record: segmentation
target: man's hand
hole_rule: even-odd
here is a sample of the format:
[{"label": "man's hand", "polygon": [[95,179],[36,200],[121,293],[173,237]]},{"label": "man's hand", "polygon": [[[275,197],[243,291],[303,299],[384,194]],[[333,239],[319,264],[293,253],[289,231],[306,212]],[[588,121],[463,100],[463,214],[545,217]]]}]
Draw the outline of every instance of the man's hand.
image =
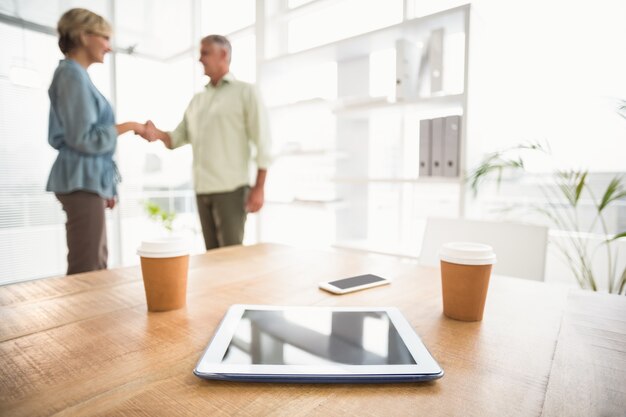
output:
[{"label": "man's hand", "polygon": [[113,198],[107,199],[105,199],[105,208],[113,209],[115,207],[116,203],[116,199],[114,196]]},{"label": "man's hand", "polygon": [[167,148],[171,149],[172,145],[171,138],[168,132],[162,131],[156,127],[152,121],[148,120],[143,126],[144,127],[143,132],[141,135],[143,138],[150,142],[161,140]]},{"label": "man's hand", "polygon": [[251,190],[246,203],[246,211],[250,213],[254,213],[259,211],[262,207],[264,203],[264,188],[259,186],[254,186]]},{"label": "man's hand", "polygon": [[143,125],[144,127],[143,131],[144,132],[140,133],[142,137],[151,142],[158,140],[157,128],[151,120],[149,120]]}]

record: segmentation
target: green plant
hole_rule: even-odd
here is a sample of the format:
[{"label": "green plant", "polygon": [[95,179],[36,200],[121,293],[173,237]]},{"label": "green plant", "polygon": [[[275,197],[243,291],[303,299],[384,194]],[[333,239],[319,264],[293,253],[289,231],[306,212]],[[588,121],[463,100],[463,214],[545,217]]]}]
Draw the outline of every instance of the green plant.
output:
[{"label": "green plant", "polygon": [[617,107],[617,111],[619,115],[626,119],[626,101],[624,101],[620,100],[618,105]]},{"label": "green plant", "polygon": [[[620,199],[626,198],[626,180],[623,175],[615,175],[608,184],[598,199],[588,181],[589,172],[585,170],[572,170],[568,171],[556,170],[546,177],[547,181],[539,185],[546,202],[545,204],[531,204],[530,209],[547,219],[556,229],[570,231],[569,238],[570,247],[560,242],[553,242],[576,278],[580,287],[597,291],[599,282],[593,271],[592,265],[598,250],[604,247],[606,251],[608,272],[606,279],[608,292],[618,294],[626,294],[626,268],[620,273],[618,269],[618,249],[617,240],[626,237],[626,230],[612,235],[608,229],[606,219],[607,209]],[[483,181],[496,174],[498,187],[504,172],[525,172],[526,168],[524,155],[539,152],[549,156],[550,150],[537,142],[520,145],[487,155],[479,165],[469,174],[468,181],[476,197]],[[579,213],[583,194],[590,199],[594,208],[593,219],[588,227],[584,227]],[[594,247],[588,244],[586,237],[599,227],[603,241]],[[621,101],[617,112],[626,119],[626,102]],[[520,207],[510,207],[514,211]]]},{"label": "green plant", "polygon": [[173,228],[173,221],[175,220],[176,214],[175,212],[169,212],[162,209],[159,205],[155,203],[147,200],[144,204],[144,208],[150,219],[162,224],[164,228],[170,232],[172,232]]}]

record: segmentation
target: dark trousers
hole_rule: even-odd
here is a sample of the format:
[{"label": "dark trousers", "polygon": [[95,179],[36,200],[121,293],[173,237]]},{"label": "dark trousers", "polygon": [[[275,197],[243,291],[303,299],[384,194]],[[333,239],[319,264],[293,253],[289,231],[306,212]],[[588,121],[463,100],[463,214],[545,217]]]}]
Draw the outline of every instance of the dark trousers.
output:
[{"label": "dark trousers", "polygon": [[245,210],[246,201],[249,191],[249,186],[243,186],[231,192],[204,194],[197,194],[197,205],[206,248],[208,250],[221,247],[241,244],[243,240],[245,225],[247,214]]},{"label": "dark trousers", "polygon": [[56,194],[57,199],[61,202],[63,209],[67,213],[66,231],[68,251],[67,259],[68,265],[67,275],[95,270],[106,269],[108,256],[105,215],[105,200],[97,194],[83,191],[78,191],[67,194]]}]

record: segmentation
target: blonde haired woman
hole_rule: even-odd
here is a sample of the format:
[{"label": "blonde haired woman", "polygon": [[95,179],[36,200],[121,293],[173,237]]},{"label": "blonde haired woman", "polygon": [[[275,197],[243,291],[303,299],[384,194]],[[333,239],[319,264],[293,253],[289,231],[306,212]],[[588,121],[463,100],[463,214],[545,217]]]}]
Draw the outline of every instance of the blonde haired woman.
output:
[{"label": "blonde haired woman", "polygon": [[66,12],[58,21],[59,47],[65,56],[56,69],[49,91],[51,105],[49,119],[49,144],[59,152],[52,167],[46,190],[54,192],[67,215],[66,229],[68,250],[68,274],[107,268],[108,254],[106,233],[105,208],[114,208],[117,194],[116,186],[120,179],[113,158],[118,136],[131,130],[138,134],[143,133],[144,125],[134,122],[116,124],[113,110],[110,104],[94,85],[86,70],[91,64],[103,62],[105,54],[111,51],[110,44],[111,27],[104,18],[86,9],[75,8]]}]

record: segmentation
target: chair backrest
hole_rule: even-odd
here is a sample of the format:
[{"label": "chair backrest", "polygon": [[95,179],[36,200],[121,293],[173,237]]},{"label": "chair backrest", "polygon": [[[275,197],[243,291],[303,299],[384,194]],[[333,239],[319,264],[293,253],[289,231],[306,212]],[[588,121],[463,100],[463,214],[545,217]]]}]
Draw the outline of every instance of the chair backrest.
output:
[{"label": "chair backrest", "polygon": [[419,261],[422,265],[439,266],[438,252],[442,244],[453,241],[468,241],[488,244],[493,247],[497,257],[497,261],[492,273],[534,280],[543,281],[544,277],[548,234],[548,228],[544,226],[507,222],[443,218],[428,218],[426,224]]}]

